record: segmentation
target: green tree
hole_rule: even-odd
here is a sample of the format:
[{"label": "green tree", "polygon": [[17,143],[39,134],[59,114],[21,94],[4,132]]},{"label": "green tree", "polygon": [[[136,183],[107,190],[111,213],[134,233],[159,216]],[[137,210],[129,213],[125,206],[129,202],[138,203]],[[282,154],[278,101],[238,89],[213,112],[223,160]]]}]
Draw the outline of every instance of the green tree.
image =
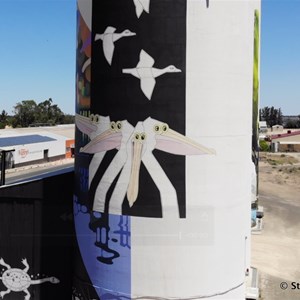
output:
[{"label": "green tree", "polygon": [[49,119],[51,119],[51,111],[50,113],[52,103],[52,99],[50,97],[49,99],[42,102],[38,104],[37,111],[37,120],[35,120],[39,123],[48,123]]},{"label": "green tree", "polygon": [[266,121],[267,125],[271,127],[275,125],[282,125],[283,123],[282,113],[281,108],[277,109],[272,106],[273,107],[269,107],[267,106],[261,109],[260,110],[260,120],[262,121]]},{"label": "green tree", "polygon": [[52,98],[50,98],[38,104],[33,100],[25,100],[17,103],[15,107],[14,106],[14,111],[15,115],[9,120],[13,127],[27,127],[30,125],[39,124],[49,124],[53,125],[58,124],[69,124],[74,123],[74,116],[70,115],[65,115],[58,106],[59,105],[53,104]]},{"label": "green tree", "polygon": [[37,111],[37,105],[35,101],[33,100],[23,100],[22,102],[18,102],[14,108],[14,113],[13,124],[12,122],[13,127],[28,127],[28,126],[36,121]]},{"label": "green tree", "polygon": [[2,112],[0,116],[0,129],[6,128],[5,127],[8,123],[8,115],[6,111],[4,110],[2,110]]},{"label": "green tree", "polygon": [[283,125],[283,115],[280,107],[278,110],[278,114],[277,119],[278,123],[276,124],[280,125]]},{"label": "green tree", "polygon": [[2,110],[2,112],[0,116],[0,122],[4,122],[4,124],[7,120],[8,114],[5,110]]},{"label": "green tree", "polygon": [[55,124],[61,124],[63,121],[64,115],[60,108],[59,109],[58,105],[52,105],[50,109],[50,113],[49,111],[52,120],[53,120]]},{"label": "green tree", "polygon": [[300,116],[299,114],[298,119],[290,119],[292,118],[287,119],[285,127],[287,128],[296,129],[296,128],[300,128]]},{"label": "green tree", "polygon": [[75,122],[75,117],[74,115],[66,114],[63,116],[63,120],[62,123],[65,124],[74,124]]},{"label": "green tree", "polygon": [[54,104],[51,98],[48,99],[38,104],[38,116],[36,121],[39,123],[44,123],[57,124],[62,123],[64,114],[58,106],[59,105]]}]

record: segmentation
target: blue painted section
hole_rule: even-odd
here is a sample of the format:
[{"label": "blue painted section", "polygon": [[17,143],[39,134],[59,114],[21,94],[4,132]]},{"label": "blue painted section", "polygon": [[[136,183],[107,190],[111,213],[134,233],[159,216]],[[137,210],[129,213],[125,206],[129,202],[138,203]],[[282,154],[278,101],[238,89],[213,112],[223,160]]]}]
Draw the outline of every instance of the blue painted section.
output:
[{"label": "blue painted section", "polygon": [[24,136],[20,136],[6,137],[0,138],[0,147],[7,147],[21,145],[39,143],[48,142],[52,141],[56,141],[56,139],[48,137],[49,136],[33,135],[26,135]]},{"label": "blue painted section", "polygon": [[117,299],[122,300],[131,299],[131,262],[130,225],[130,217],[121,215],[104,214],[96,212],[89,212],[85,206],[80,205],[75,196],[74,201],[74,208],[75,226],[78,244],[84,264],[89,276],[91,282],[101,300],[110,299]]}]

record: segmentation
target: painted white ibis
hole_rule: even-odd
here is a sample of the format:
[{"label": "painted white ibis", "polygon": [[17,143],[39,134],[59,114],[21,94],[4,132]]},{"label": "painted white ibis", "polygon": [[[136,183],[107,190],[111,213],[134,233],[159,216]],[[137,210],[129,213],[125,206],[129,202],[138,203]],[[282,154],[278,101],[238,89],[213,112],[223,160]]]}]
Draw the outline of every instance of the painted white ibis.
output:
[{"label": "painted white ibis", "polygon": [[172,65],[170,65],[162,69],[154,68],[153,66],[155,62],[153,58],[147,53],[142,49],[140,53],[140,58],[139,62],[135,68],[125,69],[122,70],[123,73],[130,74],[141,80],[140,81],[140,85],[143,92],[148,99],[151,100],[152,95],[156,82],[155,78],[156,78],[166,73],[174,73],[181,72],[181,70]]},{"label": "painted white ibis", "polygon": [[[125,120],[123,121],[111,122],[110,128],[95,138],[83,148],[79,151],[93,154],[91,153],[105,152],[114,149],[120,149],[114,157],[111,163],[104,173],[102,178],[96,190],[93,208],[94,211],[104,212],[105,206],[105,200],[107,192],[112,183],[122,169],[123,168],[123,170],[118,180],[118,182],[113,193],[112,198],[122,186],[123,177],[126,176],[126,168],[123,167],[127,161],[131,162],[130,147],[129,140],[134,128],[130,123]],[[126,184],[124,196],[117,199],[118,203],[118,208],[122,205],[126,192],[127,185]],[[127,174],[129,179],[130,167]],[[125,185],[127,180],[125,177]],[[118,210],[120,215],[120,210]]]},{"label": "painted white ibis", "polygon": [[104,212],[105,200],[107,192],[112,183],[121,170],[121,172],[109,202],[109,212],[115,214],[122,214],[122,204],[127,192],[127,198],[130,206],[133,206],[137,198],[139,191],[139,175],[141,162],[143,162],[159,191],[162,204],[163,216],[168,216],[176,214],[178,216],[179,210],[173,208],[177,208],[177,194],[175,188],[154,156],[152,152],[155,149],[178,155],[192,155],[215,154],[215,150],[207,148],[177,132],[169,128],[167,124],[149,117],[144,122],[138,122],[135,128],[125,121],[120,122],[119,130],[104,132],[94,139],[80,151],[91,153],[95,153],[98,151],[107,151],[114,148],[119,144],[119,150],[104,174],[96,190],[93,209],[100,212]]},{"label": "painted white ibis", "polygon": [[123,37],[129,37],[134,36],[137,34],[127,29],[120,33],[116,33],[116,28],[109,26],[105,29],[105,30],[103,34],[96,34],[95,37],[95,41],[100,40],[104,41],[102,43],[104,55],[106,59],[110,66],[112,64],[112,60],[115,46],[114,44],[115,42]]},{"label": "painted white ibis", "polygon": [[[75,120],[76,125],[80,131],[88,136],[92,140],[102,133],[109,129],[111,125],[110,119],[109,117],[101,116],[97,114],[92,114],[88,117],[83,116],[76,113]],[[95,175],[99,165],[100,165],[105,154],[105,152],[95,152],[95,153],[90,163],[89,168],[89,187]]]}]

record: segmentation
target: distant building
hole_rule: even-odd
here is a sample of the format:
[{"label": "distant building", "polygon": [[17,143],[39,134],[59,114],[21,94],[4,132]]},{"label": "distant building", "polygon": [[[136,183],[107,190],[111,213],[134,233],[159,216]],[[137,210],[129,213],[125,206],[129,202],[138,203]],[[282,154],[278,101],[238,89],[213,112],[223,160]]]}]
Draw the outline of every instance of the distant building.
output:
[{"label": "distant building", "polygon": [[274,135],[272,135],[272,150],[275,152],[300,152],[300,130],[296,131],[289,131],[286,133]]},{"label": "distant building", "polygon": [[72,157],[74,153],[74,141],[75,129],[74,124],[70,125],[64,125],[52,127],[44,127],[9,129],[4,129],[0,130],[0,148],[4,150],[11,149],[15,150],[10,154],[11,166],[19,166],[42,162],[54,161],[54,160]]},{"label": "distant building", "polygon": [[273,125],[272,128],[272,132],[279,132],[277,133],[281,132],[279,133],[283,132],[283,126],[281,125]]},{"label": "distant building", "polygon": [[259,121],[259,132],[261,133],[265,133],[269,130],[268,129],[266,121]]}]

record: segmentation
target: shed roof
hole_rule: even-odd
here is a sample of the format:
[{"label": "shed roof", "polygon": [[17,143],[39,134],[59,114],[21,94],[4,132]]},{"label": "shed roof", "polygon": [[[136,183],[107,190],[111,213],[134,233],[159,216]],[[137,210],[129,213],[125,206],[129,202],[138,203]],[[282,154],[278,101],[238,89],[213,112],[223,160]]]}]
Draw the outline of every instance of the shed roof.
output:
[{"label": "shed roof", "polygon": [[0,137],[0,147],[7,147],[20,145],[29,144],[39,143],[46,142],[55,141],[57,140],[48,136],[44,136],[36,134],[32,135],[13,136],[5,137]]},{"label": "shed roof", "polygon": [[35,134],[48,135],[55,134],[57,137],[57,135],[70,139],[74,139],[75,137],[75,124],[64,124],[66,125],[61,125],[46,127],[40,127],[18,128],[14,128],[0,129],[0,137],[3,136],[17,136],[26,134],[30,134],[35,135]]},{"label": "shed roof", "polygon": [[281,134],[272,135],[272,140],[276,139],[280,139],[290,137],[296,137],[300,136],[300,131],[295,131],[293,132]]}]

